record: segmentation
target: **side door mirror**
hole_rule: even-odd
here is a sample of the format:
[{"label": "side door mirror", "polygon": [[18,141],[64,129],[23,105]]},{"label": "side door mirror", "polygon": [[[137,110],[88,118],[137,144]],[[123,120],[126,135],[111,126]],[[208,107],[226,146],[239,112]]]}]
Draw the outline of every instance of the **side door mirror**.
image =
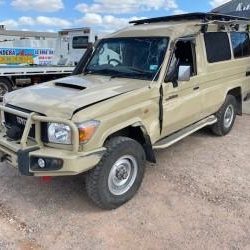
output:
[{"label": "side door mirror", "polygon": [[178,81],[189,81],[191,77],[191,66],[187,66],[181,65],[180,67],[179,65],[178,77]]}]

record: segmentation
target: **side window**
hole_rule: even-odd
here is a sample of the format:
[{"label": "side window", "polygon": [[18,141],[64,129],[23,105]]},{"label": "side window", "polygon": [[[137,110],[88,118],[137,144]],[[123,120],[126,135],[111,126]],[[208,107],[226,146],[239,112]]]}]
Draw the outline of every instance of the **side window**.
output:
[{"label": "side window", "polygon": [[89,40],[88,36],[77,36],[73,37],[73,40],[72,45],[73,49],[83,49],[87,48],[89,41]]},{"label": "side window", "polygon": [[166,82],[170,79],[177,79],[178,77],[178,72],[179,66],[191,66],[191,76],[193,76],[197,75],[197,67],[196,58],[195,45],[194,40],[181,40],[176,43],[169,67]]},{"label": "side window", "polygon": [[248,33],[240,32],[231,32],[230,37],[231,35],[231,40],[233,49],[234,57],[236,58],[240,58],[245,57],[250,55],[250,41]]},{"label": "side window", "polygon": [[229,41],[228,34],[224,32],[209,32],[204,34],[204,38],[206,49],[207,59],[209,63],[213,63],[223,61],[230,60],[231,58],[231,50]]}]

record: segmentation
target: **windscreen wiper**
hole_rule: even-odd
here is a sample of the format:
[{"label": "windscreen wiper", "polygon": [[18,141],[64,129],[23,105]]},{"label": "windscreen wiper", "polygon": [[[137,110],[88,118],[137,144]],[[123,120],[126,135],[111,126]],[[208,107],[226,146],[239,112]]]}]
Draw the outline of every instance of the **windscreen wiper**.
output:
[{"label": "windscreen wiper", "polygon": [[150,75],[148,74],[152,75],[152,72],[150,71],[146,71],[136,67],[128,67],[129,70],[134,72],[139,73],[147,74]]},{"label": "windscreen wiper", "polygon": [[124,77],[137,78],[139,77],[148,78],[148,74],[145,74],[145,72],[141,73],[143,72],[122,72],[111,76],[111,79],[115,78],[119,78]]},{"label": "windscreen wiper", "polygon": [[107,75],[114,74],[118,74],[121,72],[111,69],[100,69],[98,70],[86,70],[84,73],[85,75],[90,74],[103,74]]}]

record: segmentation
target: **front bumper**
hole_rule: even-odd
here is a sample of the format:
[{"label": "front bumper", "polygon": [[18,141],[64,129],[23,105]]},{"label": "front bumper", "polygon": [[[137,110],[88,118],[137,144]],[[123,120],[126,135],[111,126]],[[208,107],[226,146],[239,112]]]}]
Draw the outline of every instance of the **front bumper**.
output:
[{"label": "front bumper", "polygon": [[[21,149],[16,142],[10,141],[3,137],[4,135],[0,132],[0,153],[1,161],[5,161],[9,163],[13,166],[19,169],[19,171],[22,175],[31,176],[57,176],[76,175],[88,171],[99,163],[105,150],[104,148],[92,152],[82,153],[75,153],[70,151],[64,150],[45,147],[40,148],[36,146],[30,146],[25,149]],[[41,169],[36,168],[36,170],[32,169],[34,168],[32,159],[39,159],[37,158],[48,159],[58,159],[62,162],[62,166],[56,170],[49,165],[45,168]]]},{"label": "front bumper", "polygon": [[[88,171],[99,163],[106,149],[104,148],[100,148],[94,151],[88,152],[79,152],[79,141],[78,130],[72,121],[56,119],[58,118],[40,116],[34,113],[28,114],[8,108],[0,106],[0,110],[3,111],[15,114],[28,119],[22,137],[20,141],[15,141],[11,140],[6,136],[6,132],[3,126],[0,127],[0,161],[7,161],[13,166],[19,169],[19,171],[22,175],[31,176],[55,176],[76,175]],[[45,145],[41,142],[39,134],[40,122],[45,122],[59,122],[67,124],[72,128],[73,140],[72,148],[68,150],[50,147]],[[28,138],[29,132],[32,125],[36,125],[36,138],[32,140]],[[36,164],[36,159],[44,159],[48,164],[43,168],[38,168]],[[55,161],[61,163],[55,167],[55,164],[51,164]]]}]

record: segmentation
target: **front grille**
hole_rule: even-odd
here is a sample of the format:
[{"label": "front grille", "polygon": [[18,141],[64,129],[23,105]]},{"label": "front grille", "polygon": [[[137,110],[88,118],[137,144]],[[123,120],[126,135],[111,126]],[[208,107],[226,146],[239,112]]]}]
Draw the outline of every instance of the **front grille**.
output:
[{"label": "front grille", "polygon": [[[13,114],[4,112],[5,125],[7,129],[13,129],[13,127],[14,127],[20,130],[21,134],[23,133],[25,126],[26,118],[19,117]],[[35,138],[35,127],[33,124],[32,126],[29,133],[29,137],[34,138]]]},{"label": "front grille", "polygon": [[[5,125],[7,129],[7,136],[8,136],[12,139],[16,140],[21,139],[21,137],[25,128],[26,120],[26,118],[20,117],[10,113],[6,112],[4,112]],[[34,111],[32,111],[24,109],[10,105],[7,105],[5,106],[19,111],[21,111],[26,113],[30,113]],[[47,125],[45,124],[47,123],[42,123],[41,126],[41,132],[42,138],[46,137],[46,133],[45,133]],[[32,126],[29,133],[29,137],[34,139],[35,137],[35,125],[32,125]],[[15,133],[15,137],[14,135]]]}]

